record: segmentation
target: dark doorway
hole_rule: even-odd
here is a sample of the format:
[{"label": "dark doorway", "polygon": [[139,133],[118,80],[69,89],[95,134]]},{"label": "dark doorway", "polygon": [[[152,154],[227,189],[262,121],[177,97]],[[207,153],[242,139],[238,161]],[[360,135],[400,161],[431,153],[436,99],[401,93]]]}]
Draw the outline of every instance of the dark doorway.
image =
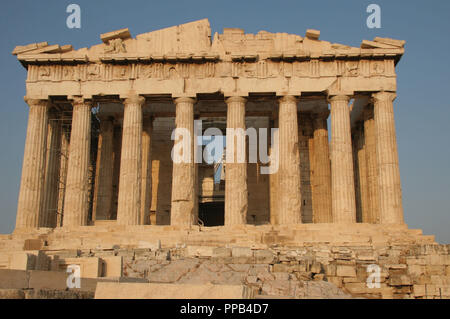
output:
[{"label": "dark doorway", "polygon": [[203,222],[204,226],[224,226],[224,202],[208,202],[206,203],[199,203],[199,219]]}]

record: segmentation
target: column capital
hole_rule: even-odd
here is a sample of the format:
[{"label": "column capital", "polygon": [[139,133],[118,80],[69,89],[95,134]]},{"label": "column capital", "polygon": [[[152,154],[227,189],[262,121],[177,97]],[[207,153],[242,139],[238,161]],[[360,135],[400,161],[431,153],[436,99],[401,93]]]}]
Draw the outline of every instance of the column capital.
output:
[{"label": "column capital", "polygon": [[68,96],[67,98],[71,103],[73,106],[80,105],[90,105],[92,108],[93,100],[91,99],[89,99],[83,96]]},{"label": "column capital", "polygon": [[137,104],[142,106],[145,102],[145,97],[142,96],[137,94],[131,94],[127,96],[129,97],[124,98],[123,101],[124,105],[131,104]]},{"label": "column capital", "polygon": [[191,97],[178,97],[174,99],[174,103],[177,104],[182,103],[186,103],[195,104],[196,103],[196,99]]},{"label": "column capital", "polygon": [[392,102],[395,100],[396,96],[396,92],[381,91],[372,94],[372,98],[374,102],[379,101],[387,101]]},{"label": "column capital", "polygon": [[280,97],[279,98],[279,103],[287,103],[291,102],[292,103],[296,103],[298,102],[298,98],[296,96],[292,95],[285,95]]},{"label": "column capital", "polygon": [[328,101],[331,102],[340,101],[344,101],[348,103],[351,97],[351,95],[345,94],[338,94],[336,95],[329,95],[328,97]]},{"label": "column capital", "polygon": [[231,97],[227,97],[226,96],[225,101],[227,104],[230,103],[236,102],[241,103],[245,103],[247,102],[247,98],[246,98],[242,96],[229,96]]},{"label": "column capital", "polygon": [[48,107],[50,106],[50,102],[49,99],[41,99],[31,98],[26,96],[25,95],[24,100],[30,107],[33,106],[37,106]]}]

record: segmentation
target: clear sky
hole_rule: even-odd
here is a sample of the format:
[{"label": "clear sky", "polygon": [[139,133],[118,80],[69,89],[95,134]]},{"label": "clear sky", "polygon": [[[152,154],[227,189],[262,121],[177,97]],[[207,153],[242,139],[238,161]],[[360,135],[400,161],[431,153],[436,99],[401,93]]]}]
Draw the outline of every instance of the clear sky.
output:
[{"label": "clear sky", "polygon": [[[100,43],[99,34],[128,27],[133,35],[208,17],[213,32],[221,32],[224,27],[241,27],[248,33],[256,33],[261,30],[273,32],[284,32],[303,35],[308,28],[321,29],[321,39],[358,47],[363,39],[372,40],[375,36],[388,37],[406,40],[406,53],[397,66],[398,82],[398,96],[394,104],[403,192],[403,200],[406,222],[410,227],[423,229],[425,234],[435,234],[439,242],[450,243],[450,132],[449,128],[450,112],[450,36],[450,1],[444,0],[427,1],[335,0],[289,0],[238,0],[217,1],[213,0],[165,1],[70,0],[21,1],[3,1],[0,10],[0,89],[2,100],[0,112],[0,233],[10,233],[14,227],[27,121],[28,108],[24,101],[26,72],[11,53],[15,46],[44,41],[54,44],[72,44],[76,49]],[[66,8],[71,2],[81,6],[81,29],[69,29],[66,25]],[[381,6],[381,29],[369,29],[366,25],[366,8],[371,2]]]}]

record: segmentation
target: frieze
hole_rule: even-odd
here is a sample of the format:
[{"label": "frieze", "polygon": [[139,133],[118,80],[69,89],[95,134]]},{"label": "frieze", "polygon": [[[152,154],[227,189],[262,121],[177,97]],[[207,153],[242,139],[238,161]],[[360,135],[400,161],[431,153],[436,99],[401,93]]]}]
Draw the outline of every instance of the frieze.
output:
[{"label": "frieze", "polygon": [[373,60],[365,59],[346,61],[347,60],[324,61],[317,59],[313,59],[306,61],[274,61],[269,59],[252,62],[244,61],[192,63],[166,63],[162,62],[148,63],[131,63],[125,64],[95,63],[72,65],[29,65],[27,82],[44,81],[117,81],[135,79],[158,79],[163,80],[193,78],[199,79],[216,77],[253,78],[260,79],[282,77],[307,77],[311,78],[340,76],[347,77],[365,77],[380,76],[395,77],[394,59],[381,60]]}]

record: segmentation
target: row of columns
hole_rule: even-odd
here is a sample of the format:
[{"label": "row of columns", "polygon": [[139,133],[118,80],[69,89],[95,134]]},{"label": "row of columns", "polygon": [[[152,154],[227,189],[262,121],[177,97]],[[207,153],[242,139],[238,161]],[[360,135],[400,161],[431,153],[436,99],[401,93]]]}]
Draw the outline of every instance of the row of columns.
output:
[{"label": "row of columns", "polygon": [[[320,113],[314,120],[314,222],[356,223],[355,182],[349,104],[350,95],[337,95],[329,97],[331,108],[331,147],[328,146],[327,112]],[[364,121],[366,152],[367,194],[364,198],[371,198],[371,212],[377,211],[376,215],[363,218],[370,222],[391,223],[403,223],[399,169],[393,110],[394,93],[381,92],[373,94],[374,112],[373,120]],[[124,101],[124,109],[117,217],[117,224],[132,225],[144,224],[151,200],[151,146],[152,122],[150,118],[143,118],[142,107],[146,99],[137,95],[132,95]],[[46,152],[47,144],[58,143],[53,136],[61,135],[56,128],[48,130],[49,101],[27,99],[30,108],[18,205],[16,229],[55,225],[56,221],[42,212],[53,196],[49,190],[54,188],[49,175],[57,174],[56,155]],[[278,119],[279,135],[279,170],[276,177],[275,216],[270,220],[278,224],[292,224],[301,223],[301,192],[299,142],[296,97],[288,95],[279,99]],[[76,96],[73,100],[73,113],[65,190],[63,226],[82,226],[88,224],[88,176],[91,135],[91,101]],[[198,215],[196,204],[197,173],[194,159],[196,138],[194,132],[194,109],[195,99],[187,97],[175,98],[176,110],[176,127],[188,130],[191,135],[190,148],[190,163],[173,163],[171,225],[188,226],[197,223]],[[97,173],[99,177],[94,190],[93,219],[108,219],[113,196],[112,185],[114,166],[112,159],[114,129],[112,119],[101,120]],[[225,225],[245,224],[247,219],[248,197],[246,163],[240,163],[236,161],[227,164],[225,188]],[[227,110],[227,128],[245,129],[245,112],[246,98],[238,96],[226,98]],[[227,135],[227,145],[238,145],[237,135]],[[241,142],[245,145],[245,136]]]}]

